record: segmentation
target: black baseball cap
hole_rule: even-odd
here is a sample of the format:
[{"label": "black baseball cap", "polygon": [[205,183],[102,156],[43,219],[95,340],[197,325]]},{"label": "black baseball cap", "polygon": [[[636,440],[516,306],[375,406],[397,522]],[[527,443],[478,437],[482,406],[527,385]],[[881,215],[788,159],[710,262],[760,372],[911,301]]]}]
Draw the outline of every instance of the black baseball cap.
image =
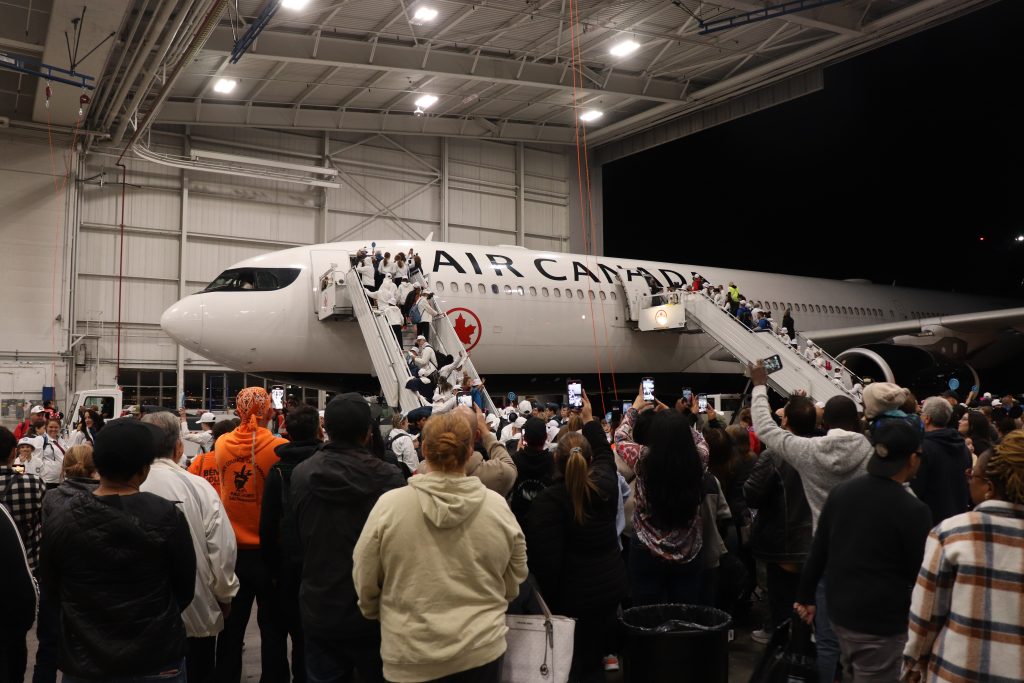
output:
[{"label": "black baseball cap", "polygon": [[372,421],[370,406],[362,395],[353,392],[336,395],[325,407],[324,420],[324,428],[329,434],[342,433],[365,433]]},{"label": "black baseball cap", "polygon": [[523,428],[523,435],[525,440],[528,444],[540,446],[546,441],[547,435],[546,427],[544,421],[536,417],[531,417],[526,420],[526,423]]},{"label": "black baseball cap", "polygon": [[886,420],[873,431],[874,452],[867,465],[868,474],[885,477],[891,477],[899,472],[905,466],[911,455],[920,451],[923,439],[921,430],[902,420]]}]

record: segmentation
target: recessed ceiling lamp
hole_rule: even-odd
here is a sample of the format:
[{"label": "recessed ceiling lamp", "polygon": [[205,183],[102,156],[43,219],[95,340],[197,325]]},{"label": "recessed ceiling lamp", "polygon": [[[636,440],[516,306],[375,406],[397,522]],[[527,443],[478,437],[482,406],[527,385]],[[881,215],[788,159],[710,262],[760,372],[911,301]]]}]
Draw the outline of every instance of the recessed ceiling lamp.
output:
[{"label": "recessed ceiling lamp", "polygon": [[292,10],[301,10],[305,8],[309,1],[310,0],[282,0],[281,7]]},{"label": "recessed ceiling lamp", "polygon": [[430,107],[438,101],[438,97],[431,95],[423,95],[415,101],[416,106],[422,109],[426,109]]},{"label": "recessed ceiling lamp", "polygon": [[579,119],[585,122],[590,122],[595,121],[599,119],[603,116],[603,112],[598,110],[587,110],[580,114]]},{"label": "recessed ceiling lamp", "polygon": [[640,47],[639,43],[632,40],[624,40],[611,47],[609,51],[613,55],[619,57],[624,57],[636,51]]},{"label": "recessed ceiling lamp", "polygon": [[424,6],[417,9],[413,18],[418,22],[429,22],[435,19],[438,14],[438,10]]},{"label": "recessed ceiling lamp", "polygon": [[218,93],[227,94],[232,92],[237,85],[237,80],[225,78],[221,78],[214,84],[213,90]]}]

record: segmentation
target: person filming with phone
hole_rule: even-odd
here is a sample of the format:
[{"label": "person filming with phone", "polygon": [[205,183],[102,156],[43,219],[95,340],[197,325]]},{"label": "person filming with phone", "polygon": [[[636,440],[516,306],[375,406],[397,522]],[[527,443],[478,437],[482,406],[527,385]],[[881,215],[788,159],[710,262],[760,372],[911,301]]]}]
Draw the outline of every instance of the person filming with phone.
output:
[{"label": "person filming with phone", "polygon": [[669,603],[702,604],[704,574],[702,524],[698,512],[702,499],[702,480],[708,465],[708,447],[703,437],[682,414],[668,408],[655,398],[653,378],[644,378],[640,392],[625,414],[615,434],[616,453],[637,475],[633,526],[635,534],[631,541],[629,571],[629,579],[634,605]]},{"label": "person filming with phone", "polygon": [[626,571],[617,542],[616,517],[620,492],[613,454],[598,420],[594,418],[590,402],[580,390],[580,417],[583,422],[582,434],[570,432],[560,438],[554,453],[555,479],[551,485],[543,489],[532,503],[527,517],[526,534],[529,565],[553,611],[576,618],[571,679],[585,683],[604,681],[603,656],[614,649],[609,637],[617,631],[616,611],[627,590]]}]

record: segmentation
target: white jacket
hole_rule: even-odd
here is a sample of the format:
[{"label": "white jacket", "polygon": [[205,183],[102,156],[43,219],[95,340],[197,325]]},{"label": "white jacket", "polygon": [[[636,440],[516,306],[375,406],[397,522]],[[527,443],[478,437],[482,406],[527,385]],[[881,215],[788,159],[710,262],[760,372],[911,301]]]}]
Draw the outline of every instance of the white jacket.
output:
[{"label": "white jacket", "polygon": [[415,472],[419,466],[419,459],[413,441],[413,437],[403,430],[396,428],[388,434],[388,440],[391,441],[391,450],[395,453],[396,457],[408,467],[411,472]]},{"label": "white jacket", "polygon": [[371,287],[375,285],[375,274],[372,260],[368,255],[356,267],[357,272],[360,276],[363,285]]},{"label": "white jacket", "polygon": [[425,295],[421,295],[417,300],[416,305],[419,309],[421,313],[421,320],[424,322],[431,322],[433,317],[439,315],[439,313],[434,307],[430,300]]},{"label": "white jacket", "polygon": [[368,297],[375,299],[379,302],[384,302],[393,299],[397,300],[398,292],[398,288],[391,279],[386,277],[376,292],[367,292]]},{"label": "white jacket", "polygon": [[404,323],[404,319],[399,308],[393,302],[388,302],[377,310],[386,317],[385,318],[388,324],[393,326],[397,325],[401,325]]},{"label": "white jacket", "polygon": [[36,438],[38,445],[26,470],[27,473],[37,474],[45,483],[54,485],[59,484],[62,479],[62,469],[66,445],[60,440],[53,440],[44,434]]},{"label": "white jacket", "polygon": [[437,369],[437,358],[433,349],[429,344],[425,344],[422,348],[418,349],[418,353],[414,356],[414,360],[417,366],[421,368],[427,368],[430,373]]},{"label": "white jacket", "polygon": [[190,605],[182,614],[188,638],[199,638],[215,636],[222,631],[224,624],[223,617],[218,603],[229,603],[238,591],[239,583],[234,571],[237,552],[235,535],[217,493],[205,479],[190,473],[168,458],[159,458],[152,464],[149,476],[139,488],[174,502],[184,514],[190,529],[197,563],[195,595]]},{"label": "white jacket", "polygon": [[183,440],[198,444],[202,448],[204,452],[211,452],[213,445],[213,435],[212,431],[203,430],[196,432],[192,432],[189,430],[186,422],[182,421],[180,433]]},{"label": "white jacket", "polygon": [[457,401],[456,396],[450,392],[441,392],[436,390],[433,397],[432,406],[432,415],[442,414],[450,411],[455,408]]},{"label": "white jacket", "polygon": [[407,281],[404,281],[398,288],[398,293],[396,299],[397,303],[399,306],[403,305],[407,299],[409,294],[415,289],[413,285]]}]

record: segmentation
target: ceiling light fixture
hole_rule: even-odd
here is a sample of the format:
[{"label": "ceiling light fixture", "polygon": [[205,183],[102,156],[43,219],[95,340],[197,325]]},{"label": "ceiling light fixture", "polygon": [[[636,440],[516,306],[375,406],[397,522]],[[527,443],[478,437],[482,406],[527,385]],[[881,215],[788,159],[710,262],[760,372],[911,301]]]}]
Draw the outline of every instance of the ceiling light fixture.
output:
[{"label": "ceiling light fixture", "polygon": [[418,8],[414,14],[414,20],[421,22],[428,22],[434,20],[438,14],[438,10],[424,6],[419,8]]},{"label": "ceiling light fixture", "polygon": [[603,112],[598,110],[588,110],[579,115],[580,121],[589,122],[595,121],[603,116]]},{"label": "ceiling light fixture", "polygon": [[281,7],[292,10],[301,10],[305,8],[309,1],[310,0],[282,0]]},{"label": "ceiling light fixture", "polygon": [[624,40],[611,47],[609,51],[612,55],[619,57],[624,57],[636,51],[640,47],[639,43],[632,40]]},{"label": "ceiling light fixture", "polygon": [[426,109],[430,107],[438,101],[438,97],[433,95],[421,95],[415,102],[417,107],[422,109]]},{"label": "ceiling light fixture", "polygon": [[237,80],[225,78],[221,78],[214,84],[213,90],[218,93],[227,94],[232,92],[237,85]]}]

